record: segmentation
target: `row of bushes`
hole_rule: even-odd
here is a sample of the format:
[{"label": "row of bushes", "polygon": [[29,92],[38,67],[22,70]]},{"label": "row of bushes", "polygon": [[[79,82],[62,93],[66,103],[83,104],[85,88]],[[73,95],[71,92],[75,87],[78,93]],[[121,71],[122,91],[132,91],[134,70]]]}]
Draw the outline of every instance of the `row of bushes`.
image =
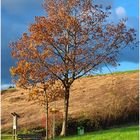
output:
[{"label": "row of bushes", "polygon": [[[132,111],[126,114],[122,114],[117,116],[111,116],[107,117],[107,116],[103,118],[103,117],[99,115],[98,116],[86,115],[89,117],[83,116],[78,117],[80,118],[72,118],[72,117],[68,119],[68,125],[67,129],[68,131],[68,135],[72,135],[77,134],[77,129],[79,126],[83,126],[85,131],[86,132],[95,131],[93,130],[108,129],[106,128],[122,125],[132,123],[138,123],[139,119],[139,111],[134,110],[132,113]],[[44,128],[40,126],[40,127],[29,129],[22,128],[20,131],[20,133],[41,133],[44,137],[46,133],[46,132],[45,128]],[[58,136],[60,134],[62,126],[62,119],[58,121],[57,119],[56,124],[56,135]],[[51,127],[50,128],[51,130]]]},{"label": "row of bushes", "polygon": [[[92,118],[86,118],[82,117],[78,118],[69,118],[68,123],[68,128],[67,126],[68,134],[68,135],[72,135],[77,134],[77,129],[79,126],[83,126],[85,131],[85,132],[89,132],[97,130],[106,129],[110,127],[111,127],[127,124],[134,123],[138,123],[139,119],[139,113],[137,112],[133,112],[133,114],[131,113],[132,114],[127,114],[127,116],[123,115],[115,118],[111,117],[109,119],[105,118],[107,119],[97,118],[98,119]],[[45,128],[38,127],[38,128],[33,129],[27,132],[32,133],[40,133],[45,136],[46,132]],[[58,136],[60,134],[62,126],[62,122],[60,121],[56,123],[56,135]]]},{"label": "row of bushes", "polygon": [[[95,119],[91,118],[79,118],[75,119],[69,118],[68,123],[68,135],[78,134],[77,133],[77,129],[79,126],[83,126],[86,133],[87,132],[93,131],[95,130],[106,129],[110,127],[117,126],[125,124],[134,123],[138,123],[139,119],[139,113],[137,112],[132,113],[134,114],[128,114],[127,117],[122,115],[122,116],[115,118],[111,117],[113,118],[107,119],[109,118],[104,119],[100,118]],[[56,134],[59,135],[60,133],[62,124],[60,123],[58,123],[56,129]]]}]

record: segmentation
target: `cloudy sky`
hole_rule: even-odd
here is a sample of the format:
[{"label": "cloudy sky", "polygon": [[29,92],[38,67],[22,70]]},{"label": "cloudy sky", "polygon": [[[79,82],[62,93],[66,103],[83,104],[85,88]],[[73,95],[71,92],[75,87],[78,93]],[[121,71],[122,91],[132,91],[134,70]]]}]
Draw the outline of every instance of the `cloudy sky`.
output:
[{"label": "cloudy sky", "polygon": [[[2,70],[1,77],[2,87],[5,87],[11,84],[11,77],[9,71],[10,67],[16,62],[11,58],[10,49],[8,46],[10,42],[15,41],[20,38],[23,32],[27,32],[28,28],[28,25],[34,22],[34,17],[37,16],[45,15],[46,14],[43,8],[42,9],[42,4],[44,0],[1,0],[1,32],[2,36],[1,41],[1,54],[2,60],[1,64],[2,66]],[[137,31],[137,39],[138,37],[138,23],[139,19],[138,10],[138,0],[93,0],[98,4],[103,4],[104,6],[111,5],[112,7],[112,15],[110,16],[110,20],[112,20],[116,22],[120,19],[126,17],[128,18],[127,25],[129,27],[134,27]],[[111,68],[112,72],[117,71],[123,71],[127,70],[138,69],[138,62],[139,58],[138,52],[138,48],[134,49],[136,50],[131,50],[127,48],[127,50],[125,50],[121,53],[120,58],[119,60],[121,65],[119,67],[115,68]],[[103,70],[104,73],[108,72],[108,71],[105,67]]]}]

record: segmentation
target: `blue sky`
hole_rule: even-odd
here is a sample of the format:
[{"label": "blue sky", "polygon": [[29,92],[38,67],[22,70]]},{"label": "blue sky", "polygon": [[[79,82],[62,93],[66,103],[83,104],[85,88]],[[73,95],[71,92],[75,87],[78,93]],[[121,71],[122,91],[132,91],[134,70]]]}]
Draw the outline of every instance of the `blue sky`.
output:
[{"label": "blue sky", "polygon": [[[1,36],[2,34],[1,41],[1,55],[2,59],[1,61],[2,69],[1,77],[2,87],[6,85],[11,84],[11,77],[9,72],[9,68],[13,65],[14,65],[15,61],[11,58],[10,49],[8,46],[10,42],[15,41],[19,38],[21,37],[22,33],[27,31],[28,27],[29,24],[33,23],[34,19],[35,16],[39,16],[44,15],[46,14],[43,8],[42,9],[42,4],[44,0],[1,0]],[[139,11],[138,7],[139,5],[138,0],[95,0],[95,3],[99,4],[103,4],[104,6],[111,5],[112,7],[112,15],[111,15],[109,20],[114,20],[112,21],[116,22],[121,18],[128,17],[127,26],[130,27],[134,27],[137,31],[137,37],[138,39]],[[111,68],[112,71],[123,71],[127,70],[138,69],[139,63],[139,49],[137,48],[135,50],[127,49],[123,50],[119,58],[119,63],[122,65],[116,68]],[[103,73],[105,73],[110,72],[105,69],[107,68],[103,68]]]}]

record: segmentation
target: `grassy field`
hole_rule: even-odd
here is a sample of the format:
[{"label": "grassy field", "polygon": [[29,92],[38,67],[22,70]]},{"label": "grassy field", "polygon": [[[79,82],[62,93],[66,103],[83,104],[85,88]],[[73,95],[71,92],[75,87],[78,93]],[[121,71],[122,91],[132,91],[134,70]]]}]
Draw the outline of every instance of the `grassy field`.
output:
[{"label": "grassy field", "polygon": [[64,138],[59,138],[61,139],[57,138],[56,140],[138,140],[138,126],[129,126],[131,127],[116,128],[108,130],[101,131],[89,133],[86,134],[81,136],[75,136]]},{"label": "grassy field", "polygon": [[[111,74],[115,75],[113,74],[129,74],[139,72],[139,70],[130,70],[128,71],[119,71],[110,73],[100,74],[96,74],[99,76],[111,75]],[[95,74],[95,76],[96,76],[96,75]]]},{"label": "grassy field", "polygon": [[[74,82],[71,88],[70,94],[69,115],[69,134],[75,134],[76,128],[80,125],[84,126],[86,131],[87,129],[93,130],[96,127],[102,128],[113,127],[113,125],[118,125],[137,122],[138,121],[139,105],[139,77],[137,71],[124,72],[127,74],[119,74],[100,76],[90,77],[78,79]],[[10,88],[2,94],[2,104],[1,102],[2,108],[1,110],[2,118],[1,124],[2,128],[2,133],[8,133],[12,126],[12,119],[11,112],[16,112],[20,117],[18,124],[22,126],[20,131],[31,130],[35,128],[42,127],[42,120],[44,117],[44,108],[39,105],[36,101],[29,101],[30,96],[28,90],[24,90],[20,88]],[[59,100],[55,103],[59,110],[59,113],[57,114],[56,121],[59,125],[56,132],[60,132],[58,130],[61,125],[60,121],[62,121],[63,111],[63,100]],[[50,109],[55,104],[50,104]],[[50,117],[51,120],[51,114]]]},{"label": "grassy field", "polygon": [[[139,138],[138,139],[139,134],[137,133],[139,133],[139,129],[138,126],[130,126],[128,127],[116,128],[108,130],[104,130],[95,132],[87,133],[85,135],[79,136],[71,136],[64,138],[57,138],[54,140],[138,140]],[[5,136],[2,136],[2,140],[12,140],[12,137],[8,136],[10,137],[6,136],[8,137]]]},{"label": "grassy field", "polygon": [[1,140],[13,140],[12,136],[10,135],[2,135],[1,138]]}]

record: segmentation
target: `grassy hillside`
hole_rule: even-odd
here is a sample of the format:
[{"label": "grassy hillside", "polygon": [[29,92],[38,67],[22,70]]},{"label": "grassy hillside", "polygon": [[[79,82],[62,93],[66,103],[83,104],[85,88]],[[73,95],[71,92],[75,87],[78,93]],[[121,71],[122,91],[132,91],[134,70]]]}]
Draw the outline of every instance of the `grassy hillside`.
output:
[{"label": "grassy hillside", "polygon": [[139,138],[139,131],[138,126],[132,126],[130,127],[125,127],[113,129],[109,130],[101,131],[90,133],[88,133],[84,135],[80,136],[76,136],[65,138],[55,139],[58,140],[138,140]]},{"label": "grassy hillside", "polygon": [[[139,130],[138,126],[128,126],[130,127],[125,127],[112,129],[103,131],[104,130],[90,133],[87,133],[83,135],[79,136],[75,136],[63,138],[57,138],[54,140],[138,140],[139,138]],[[2,136],[2,140],[11,140],[11,136]]]},{"label": "grassy hillside", "polygon": [[[99,76],[112,75],[120,74],[124,74],[137,73],[140,71],[138,70],[131,70],[127,71],[120,71],[109,73],[96,74]],[[92,76],[94,75],[89,75]]]},{"label": "grassy hillside", "polygon": [[[100,75],[90,77],[86,77],[79,79],[74,82],[72,87],[70,91],[70,96],[69,119],[69,130],[71,127],[70,133],[76,132],[76,128],[80,125],[84,125],[86,131],[92,131],[96,128],[98,129],[105,128],[109,126],[115,125],[132,122],[138,120],[138,106],[139,86],[139,82],[138,84],[139,78],[138,71],[131,72],[119,73],[111,75],[104,75],[100,76]],[[42,127],[42,120],[44,116],[44,109],[36,102],[32,101],[28,101],[29,94],[27,91],[20,89],[10,90],[6,90],[2,95],[2,117],[1,121],[2,127],[2,132],[6,132],[11,131],[12,125],[12,117],[10,113],[15,112],[21,116],[18,122],[20,131],[22,129],[30,129],[38,127]],[[55,103],[60,112],[60,116],[62,116],[63,108],[63,99]],[[54,106],[53,102],[50,107]],[[61,120],[58,121],[61,122]]]}]

